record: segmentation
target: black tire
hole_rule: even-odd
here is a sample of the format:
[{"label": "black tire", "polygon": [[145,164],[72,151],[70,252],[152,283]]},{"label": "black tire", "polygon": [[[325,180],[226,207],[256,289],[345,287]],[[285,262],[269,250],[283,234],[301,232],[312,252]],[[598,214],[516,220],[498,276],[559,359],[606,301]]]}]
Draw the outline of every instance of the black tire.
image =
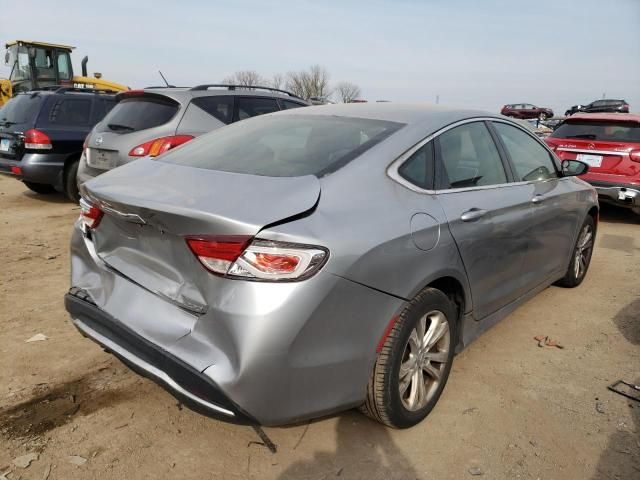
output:
[{"label": "black tire", "polygon": [[65,168],[63,178],[63,187],[66,197],[70,200],[74,202],[79,202],[80,196],[77,181],[77,176],[79,161],[77,160],[71,163]]},{"label": "black tire", "polygon": [[[567,288],[573,288],[581,284],[585,277],[589,267],[595,241],[596,229],[593,217],[588,214],[581,227],[576,240],[567,272],[563,278],[556,282],[556,285]],[[590,233],[590,238],[584,243],[584,236]],[[580,262],[580,268],[576,267],[577,262]]]},{"label": "black tire", "polygon": [[48,194],[55,193],[55,189],[53,185],[38,183],[24,181],[23,183],[32,191],[41,194]]},{"label": "black tire", "polygon": [[[387,337],[378,356],[368,384],[366,402],[359,408],[363,413],[373,419],[388,426],[396,428],[406,428],[414,426],[426,417],[436,404],[448,379],[453,360],[457,336],[456,307],[444,293],[434,288],[427,288],[415,297],[402,312]],[[440,354],[444,360],[428,360],[430,368],[431,361],[435,362],[439,380],[437,380],[420,367],[415,367],[412,373],[406,375],[408,387],[405,392],[411,390],[407,400],[400,391],[400,364],[406,365],[416,358],[406,354],[410,351],[409,340],[414,330],[418,328],[418,322],[431,312],[438,312],[444,315],[449,330],[433,344],[435,349],[417,357],[422,360],[426,356]],[[425,374],[431,383],[422,399],[427,403],[412,410],[408,408],[405,402],[410,401],[414,390],[413,378],[424,379]],[[437,325],[427,318],[424,339],[428,334],[430,325]],[[448,340],[447,351],[441,350],[443,340]],[[438,325],[443,325],[442,320],[439,316]]]}]

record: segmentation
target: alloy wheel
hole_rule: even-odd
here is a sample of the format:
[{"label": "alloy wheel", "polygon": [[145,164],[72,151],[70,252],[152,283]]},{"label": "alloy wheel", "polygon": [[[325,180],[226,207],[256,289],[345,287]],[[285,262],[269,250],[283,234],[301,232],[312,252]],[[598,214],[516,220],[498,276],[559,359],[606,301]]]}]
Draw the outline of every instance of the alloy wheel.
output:
[{"label": "alloy wheel", "polygon": [[451,336],[449,323],[444,313],[438,310],[433,310],[420,318],[411,332],[404,351],[399,371],[399,391],[402,404],[407,410],[414,411],[419,410],[425,406],[438,390],[449,356],[449,351],[451,347]]},{"label": "alloy wheel", "polygon": [[593,230],[591,225],[585,225],[580,234],[576,247],[574,263],[574,274],[576,279],[579,279],[585,275],[590,259],[591,251],[593,247]]}]

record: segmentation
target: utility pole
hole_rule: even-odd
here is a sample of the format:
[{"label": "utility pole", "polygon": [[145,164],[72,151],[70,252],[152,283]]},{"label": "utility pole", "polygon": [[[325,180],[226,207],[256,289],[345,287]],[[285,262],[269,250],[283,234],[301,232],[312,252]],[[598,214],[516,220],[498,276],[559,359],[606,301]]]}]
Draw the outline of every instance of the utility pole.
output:
[{"label": "utility pole", "polygon": [[436,94],[436,102],[434,103],[439,104],[440,95],[438,94]]}]

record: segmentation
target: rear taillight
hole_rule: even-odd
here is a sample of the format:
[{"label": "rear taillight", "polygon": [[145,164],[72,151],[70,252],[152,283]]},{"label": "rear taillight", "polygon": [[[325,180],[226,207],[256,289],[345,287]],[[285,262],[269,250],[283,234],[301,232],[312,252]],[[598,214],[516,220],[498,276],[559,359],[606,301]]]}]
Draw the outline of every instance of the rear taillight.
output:
[{"label": "rear taillight", "polygon": [[553,151],[556,152],[558,147],[554,142],[547,137],[547,138],[544,139],[544,141],[549,148]]},{"label": "rear taillight", "polygon": [[25,132],[24,136],[25,148],[30,149],[47,150],[52,148],[51,140],[46,134],[36,129],[30,129]]},{"label": "rear taillight", "polygon": [[135,147],[129,152],[129,156],[138,157],[148,156],[155,157],[175,147],[185,143],[194,138],[192,135],[178,135],[176,136],[168,136],[149,141]]},{"label": "rear taillight", "polygon": [[630,159],[632,160],[632,161],[640,163],[640,149],[636,149],[629,152]]},{"label": "rear taillight", "polygon": [[260,281],[294,281],[308,278],[320,269],[328,257],[328,250],[318,246],[279,242],[252,238],[248,236],[206,236],[202,237],[188,237],[187,242],[190,248],[205,268],[212,272],[229,278],[246,279]]},{"label": "rear taillight", "polygon": [[80,198],[80,209],[81,207],[80,219],[85,227],[89,229],[95,229],[99,224],[103,216],[103,212],[96,206],[92,204],[83,198]]}]

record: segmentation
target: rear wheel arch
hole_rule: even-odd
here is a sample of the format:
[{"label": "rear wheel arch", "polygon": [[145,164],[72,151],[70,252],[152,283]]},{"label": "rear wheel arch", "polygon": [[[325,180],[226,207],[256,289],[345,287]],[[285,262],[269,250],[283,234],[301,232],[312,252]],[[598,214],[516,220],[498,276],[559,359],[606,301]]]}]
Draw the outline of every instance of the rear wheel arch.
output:
[{"label": "rear wheel arch", "polygon": [[588,215],[592,217],[593,218],[596,229],[597,229],[599,216],[599,209],[596,205],[592,206],[588,212]]},{"label": "rear wheel arch", "polygon": [[466,299],[464,287],[459,280],[451,276],[443,276],[429,283],[423,290],[427,288],[434,288],[444,293],[452,302],[456,307],[457,312],[456,319],[459,325],[466,308]]}]

